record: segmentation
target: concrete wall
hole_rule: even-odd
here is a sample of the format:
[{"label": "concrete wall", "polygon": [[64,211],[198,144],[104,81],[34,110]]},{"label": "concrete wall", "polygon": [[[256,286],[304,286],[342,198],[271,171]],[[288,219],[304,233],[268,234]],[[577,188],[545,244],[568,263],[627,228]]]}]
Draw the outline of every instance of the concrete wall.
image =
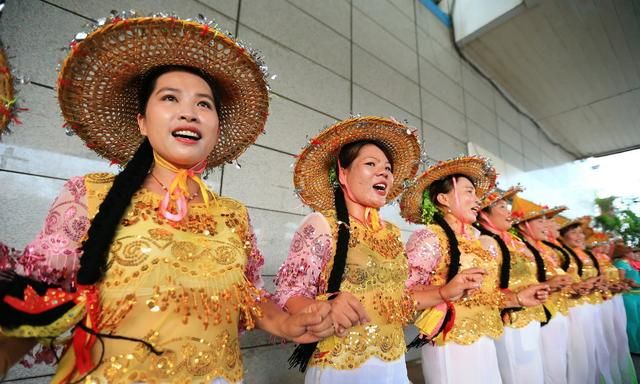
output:
[{"label": "concrete wall", "polygon": [[[419,129],[425,142],[424,149],[432,159],[443,159],[467,153],[467,142],[476,143],[521,170],[531,170],[567,162],[568,156],[552,146],[534,126],[520,116],[477,74],[460,60],[453,48],[448,29],[418,1],[408,0],[146,0],[138,1],[114,0],[9,0],[0,24],[0,35],[17,70],[30,76],[32,82],[20,88],[20,99],[29,110],[20,116],[24,124],[13,127],[13,134],[4,136],[0,145],[0,240],[18,248],[28,243],[40,228],[48,207],[67,177],[93,171],[117,170],[98,158],[75,137],[65,135],[55,95],[56,66],[66,54],[60,49],[92,19],[103,17],[112,9],[137,9],[143,12],[172,11],[185,18],[202,13],[263,52],[271,72],[279,76],[271,83],[273,91],[270,117],[264,134],[239,160],[241,167],[227,166],[213,173],[207,181],[216,190],[240,200],[248,205],[266,263],[263,272],[269,288],[273,287],[272,278],[286,255],[291,236],[307,211],[293,193],[291,169],[295,155],[309,138],[334,121],[348,117],[350,113],[374,114],[404,119]],[[300,376],[285,369],[291,347],[274,345],[261,333],[245,335],[242,341],[247,383],[300,382]],[[413,228],[400,220],[395,206],[384,208],[383,215],[401,225],[405,239]],[[10,378],[35,373],[14,370]]]}]

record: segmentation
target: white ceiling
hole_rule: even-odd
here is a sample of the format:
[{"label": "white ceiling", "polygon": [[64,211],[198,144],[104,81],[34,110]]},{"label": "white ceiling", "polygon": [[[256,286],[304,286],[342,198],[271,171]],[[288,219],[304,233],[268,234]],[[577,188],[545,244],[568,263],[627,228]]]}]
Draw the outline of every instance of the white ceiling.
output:
[{"label": "white ceiling", "polygon": [[463,46],[462,50],[535,118],[554,140],[566,149],[580,157],[612,153],[640,147],[640,0],[542,0],[482,34]]}]

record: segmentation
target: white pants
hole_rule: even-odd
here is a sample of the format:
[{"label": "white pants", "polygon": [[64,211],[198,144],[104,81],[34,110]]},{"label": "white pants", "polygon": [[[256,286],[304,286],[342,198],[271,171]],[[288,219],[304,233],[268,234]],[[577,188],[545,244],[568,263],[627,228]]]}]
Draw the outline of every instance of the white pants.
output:
[{"label": "white pants", "polygon": [[505,326],[503,335],[495,342],[500,373],[503,383],[508,384],[544,384],[543,366],[540,337],[541,327],[538,321],[529,323],[526,327],[516,329]]},{"label": "white pants", "polygon": [[542,349],[544,373],[544,382],[547,384],[566,384],[568,379],[567,376],[567,358],[569,339],[569,318],[557,312],[546,325],[542,327],[541,331]]},{"label": "white pants", "polygon": [[610,376],[611,380],[611,383],[623,383],[620,368],[618,361],[619,358],[618,353],[619,348],[618,345],[619,342],[616,337],[615,322],[615,307],[612,299],[604,301],[600,306],[601,317],[603,326],[603,332],[604,340],[608,354],[607,356],[602,356],[602,360],[606,359],[606,367],[608,367],[608,372],[601,372],[606,381]]},{"label": "white pants", "polygon": [[305,384],[365,384],[369,383],[376,384],[407,384],[409,383],[404,355],[397,360],[391,362],[387,362],[375,357],[368,359],[364,364],[357,368],[349,370],[341,370],[332,368],[310,367],[307,369],[305,377]]},{"label": "white pants", "polygon": [[636,376],[636,372],[631,359],[627,332],[626,328],[627,320],[626,312],[622,295],[616,295],[611,300],[613,308],[613,321],[616,345],[614,350],[616,358],[616,364],[620,373],[620,383],[631,383]]},{"label": "white pants", "polygon": [[594,336],[595,338],[594,323],[595,307],[590,304],[583,304],[570,309],[569,336],[568,361],[568,384],[593,384],[597,382],[599,378],[596,362],[595,347]]},{"label": "white pants", "polygon": [[[609,346],[610,343],[606,331],[608,327],[607,325],[610,321],[610,316],[608,312],[607,301],[594,305],[593,323],[594,335],[594,345],[596,356],[596,362],[598,371],[605,383],[616,383],[619,381],[615,381],[611,363],[611,355],[613,351],[610,351]],[[596,378],[596,384],[600,383],[600,378]]]},{"label": "white pants", "polygon": [[472,345],[461,345],[453,343],[448,343],[442,346],[424,345],[421,350],[423,372],[426,384],[462,384],[479,383],[502,384],[494,341],[487,337],[482,337]]}]

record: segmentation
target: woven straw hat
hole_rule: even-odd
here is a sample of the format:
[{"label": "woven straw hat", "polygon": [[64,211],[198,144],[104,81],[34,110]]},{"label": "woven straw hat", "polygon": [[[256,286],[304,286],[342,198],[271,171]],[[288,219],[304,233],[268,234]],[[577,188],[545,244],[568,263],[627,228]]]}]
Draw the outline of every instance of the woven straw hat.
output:
[{"label": "woven straw hat", "polygon": [[326,129],[310,141],[309,145],[298,155],[294,171],[294,184],[298,195],[302,201],[316,211],[320,211],[335,208],[333,186],[330,180],[330,170],[335,167],[336,159],[340,150],[344,145],[361,140],[374,140],[382,143],[389,151],[392,158],[394,182],[390,188],[386,198],[388,202],[395,198],[403,191],[405,182],[413,178],[418,171],[420,156],[420,147],[414,130],[396,120],[371,116],[343,120]]},{"label": "woven straw hat", "polygon": [[553,218],[560,213],[568,209],[568,207],[563,205],[559,206],[556,206],[552,208],[548,209],[545,215],[546,218],[549,219]]},{"label": "woven straw hat", "polygon": [[588,216],[583,216],[572,219],[566,217],[561,215],[557,215],[555,218],[556,221],[559,225],[559,229],[561,230],[565,228],[573,225],[578,224],[582,227],[590,222],[591,218]]},{"label": "woven straw hat", "polygon": [[486,194],[482,197],[481,202],[480,209],[484,209],[488,207],[492,206],[498,202],[498,201],[510,199],[512,197],[516,194],[524,190],[522,186],[518,185],[513,186],[506,190],[501,190],[496,188]]},{"label": "woven straw hat", "polygon": [[497,175],[495,170],[485,158],[477,156],[464,156],[440,162],[431,167],[418,178],[405,192],[402,197],[400,202],[401,214],[405,219],[413,223],[422,224],[422,203],[424,190],[429,188],[432,183],[445,178],[450,175],[459,174],[464,175],[471,179],[475,187],[477,196],[482,196],[494,187]]},{"label": "woven straw hat", "polygon": [[219,141],[208,157],[207,167],[211,168],[235,159],[249,147],[263,130],[268,113],[268,87],[262,70],[266,68],[252,52],[210,24],[170,17],[135,17],[128,18],[114,17],[82,39],[72,42],[70,52],[63,64],[58,79],[58,96],[63,116],[67,123],[89,147],[100,155],[117,163],[127,163],[142,141],[136,120],[138,109],[137,95],[141,78],[154,67],[170,65],[188,66],[199,69],[214,79],[220,98],[218,107],[220,130]]},{"label": "woven straw hat", "polygon": [[550,218],[556,215],[567,208],[563,206],[554,207],[550,208],[546,206],[539,205],[518,196],[514,196],[512,202],[512,217],[514,225],[541,217]]},{"label": "woven straw hat", "polygon": [[2,46],[0,43],[0,134],[6,130],[12,118],[12,104],[14,101],[14,95],[13,80],[6,56]]}]

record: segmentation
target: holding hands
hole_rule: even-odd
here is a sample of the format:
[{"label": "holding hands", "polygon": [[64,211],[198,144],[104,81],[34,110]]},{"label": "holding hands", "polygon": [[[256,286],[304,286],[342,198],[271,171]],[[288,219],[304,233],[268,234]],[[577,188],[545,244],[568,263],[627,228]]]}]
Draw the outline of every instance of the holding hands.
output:
[{"label": "holding hands", "polygon": [[548,284],[535,284],[528,287],[520,291],[515,294],[515,300],[519,307],[531,307],[542,304],[548,299],[550,288]]},{"label": "holding hands", "polygon": [[339,292],[333,300],[329,301],[331,309],[330,315],[336,336],[342,337],[346,335],[348,328],[369,322],[370,320],[361,302],[349,292]]},{"label": "holding hands", "polygon": [[448,301],[455,301],[467,296],[469,296],[478,291],[487,272],[481,268],[470,268],[460,272],[446,284],[440,287],[439,292],[443,300]]},{"label": "holding hands", "polygon": [[549,285],[549,287],[551,292],[554,292],[562,290],[567,287],[571,286],[572,284],[572,279],[570,276],[566,275],[557,275],[559,276],[555,276],[545,282]]},{"label": "holding hands", "polygon": [[331,316],[331,305],[326,302],[315,302],[306,307],[303,311],[290,315],[282,324],[282,333],[285,338],[292,340],[297,343],[310,343],[318,341],[327,337],[333,334],[333,324]]}]

